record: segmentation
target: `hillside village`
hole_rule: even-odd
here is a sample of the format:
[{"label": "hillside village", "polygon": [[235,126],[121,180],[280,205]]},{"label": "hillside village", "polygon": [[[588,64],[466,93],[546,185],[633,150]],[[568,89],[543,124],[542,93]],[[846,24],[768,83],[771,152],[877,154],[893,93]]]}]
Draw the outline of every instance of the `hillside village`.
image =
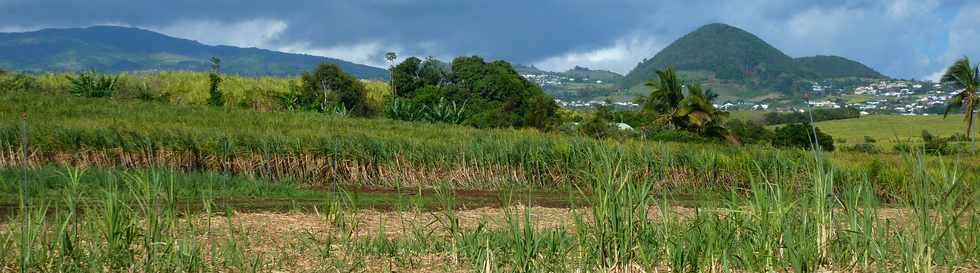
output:
[{"label": "hillside village", "polygon": [[601,80],[596,80],[585,77],[586,78],[576,78],[562,75],[558,74],[548,73],[542,73],[538,74],[522,74],[522,76],[530,81],[539,85],[543,87],[553,87],[565,85],[571,83],[589,83],[601,84],[605,83]]},{"label": "hillside village", "polygon": [[[881,114],[914,115],[927,115],[942,114],[949,99],[958,92],[941,84],[929,82],[922,82],[895,80],[882,80],[858,86],[848,93],[837,96],[828,96],[823,99],[809,102],[810,106],[817,108],[831,108],[852,107],[860,110],[862,115]],[[824,87],[814,85],[814,92]]]},{"label": "hillside village", "polygon": [[[865,80],[855,83],[813,82],[810,88],[812,99],[805,103],[801,100],[795,103],[782,103],[767,101],[755,101],[741,99],[716,103],[715,107],[728,111],[765,111],[788,112],[804,112],[808,109],[835,109],[849,107],[859,109],[862,115],[878,115],[882,114],[903,115],[930,115],[941,114],[947,102],[957,91],[940,84],[926,81],[890,80]],[[562,90],[575,86],[609,84],[602,81],[585,78],[575,78],[555,73],[526,73],[521,75],[548,90]],[[607,101],[600,99],[581,99],[556,96],[556,101],[562,108],[583,109],[604,106],[627,109],[638,109],[639,105],[631,101]]]}]

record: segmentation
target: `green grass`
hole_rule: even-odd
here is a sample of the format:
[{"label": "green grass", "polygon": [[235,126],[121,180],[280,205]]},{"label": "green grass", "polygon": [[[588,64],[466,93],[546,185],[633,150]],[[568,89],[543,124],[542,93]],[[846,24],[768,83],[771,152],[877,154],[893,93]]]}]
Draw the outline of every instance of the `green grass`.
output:
[{"label": "green grass", "polygon": [[[122,73],[118,75],[120,81],[116,83],[113,98],[150,100],[182,105],[206,105],[209,97],[209,73],[184,71],[163,71],[165,72],[132,74]],[[301,79],[297,77],[245,77],[234,75],[222,75],[222,81],[219,87],[225,101],[225,108],[243,108],[261,111],[270,111],[280,108],[278,96],[295,93],[301,85]],[[71,88],[71,84],[67,77],[76,75],[67,73],[50,73],[32,76],[33,82],[30,91],[52,95],[66,95]],[[387,83],[376,81],[363,81],[368,90],[369,103],[373,109],[381,109],[383,105],[383,97],[391,92]]]},{"label": "green grass", "polygon": [[844,139],[849,144],[863,143],[865,135],[875,138],[879,143],[893,145],[897,142],[921,141],[922,130],[926,130],[937,136],[947,137],[952,135],[965,133],[965,123],[962,115],[951,115],[945,119],[941,116],[909,116],[887,115],[874,115],[855,119],[837,120],[832,121],[818,122],[817,126],[824,132],[828,133],[836,139]]},{"label": "green grass", "polygon": [[[81,203],[87,204],[99,201],[101,194],[107,191],[129,192],[139,190],[131,181],[136,180],[157,180],[166,182],[174,187],[171,193],[174,200],[184,207],[195,210],[201,209],[200,200],[207,199],[242,210],[261,210],[282,211],[318,205],[325,199],[335,198],[344,192],[352,194],[358,207],[383,209],[407,205],[402,195],[415,192],[406,189],[401,193],[394,191],[359,192],[359,189],[331,188],[314,188],[292,181],[266,181],[250,178],[209,173],[181,173],[164,170],[125,170],[68,168],[57,166],[47,166],[27,172],[29,183],[25,193],[18,184],[24,173],[19,169],[0,169],[0,218],[5,217],[11,208],[16,208],[19,194],[26,193],[39,203],[50,202],[57,203],[65,195],[73,195]],[[484,197],[464,198],[473,205],[495,205],[497,200]],[[437,205],[436,200],[427,197],[416,201],[420,207],[431,208]],[[78,188],[70,184],[74,175],[81,183]],[[549,200],[546,195],[540,200]],[[124,197],[124,201],[133,201]]]},{"label": "green grass", "polygon": [[738,119],[752,121],[760,122],[761,123],[764,119],[764,115],[769,112],[763,111],[734,111],[730,112],[730,119]]}]

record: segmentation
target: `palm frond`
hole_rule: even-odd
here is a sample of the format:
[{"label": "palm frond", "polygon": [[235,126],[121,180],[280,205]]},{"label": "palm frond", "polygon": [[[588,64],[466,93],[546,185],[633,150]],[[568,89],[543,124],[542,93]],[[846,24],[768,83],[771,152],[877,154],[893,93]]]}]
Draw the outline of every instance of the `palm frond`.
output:
[{"label": "palm frond", "polygon": [[954,109],[962,107],[963,95],[965,94],[961,92],[961,93],[958,94],[953,96],[949,101],[944,111],[944,118],[946,118],[950,112]]},{"label": "palm frond", "polygon": [[957,88],[963,88],[967,90],[976,90],[977,77],[978,75],[977,68],[971,66],[970,61],[968,57],[963,57],[955,62],[955,63],[946,70],[941,79],[942,82],[947,82],[955,84]]}]

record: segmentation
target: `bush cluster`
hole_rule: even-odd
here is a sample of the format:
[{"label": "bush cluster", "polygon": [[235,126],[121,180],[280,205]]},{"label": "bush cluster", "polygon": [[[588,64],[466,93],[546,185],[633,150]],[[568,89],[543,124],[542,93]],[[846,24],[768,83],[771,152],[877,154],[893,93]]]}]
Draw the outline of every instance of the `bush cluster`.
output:
[{"label": "bush cluster", "polygon": [[76,96],[93,98],[110,97],[112,96],[120,76],[101,75],[93,71],[78,74],[77,76],[66,76],[71,83],[70,92]]},{"label": "bush cluster", "polygon": [[333,64],[324,63],[320,65],[312,72],[302,74],[302,89],[297,101],[302,108],[322,112],[330,112],[344,114],[352,114],[358,116],[369,116],[372,111],[368,105],[367,90],[363,83],[342,71],[339,67]]},{"label": "bush cluster", "polygon": [[509,63],[502,61],[485,62],[481,57],[457,57],[450,66],[431,58],[424,61],[414,57],[407,59],[392,69],[393,91],[394,95],[384,111],[389,118],[405,120],[418,120],[459,123],[480,128],[523,127],[531,127],[541,129],[552,129],[558,122],[557,115],[558,107],[552,98],[544,94],[541,88],[520,76]]},{"label": "bush cluster", "polygon": [[773,137],[773,132],[765,128],[764,126],[753,121],[749,121],[738,119],[734,119],[726,123],[726,127],[738,138],[741,143],[746,144],[758,144],[770,142]]},{"label": "bush cluster", "polygon": [[865,153],[872,154],[876,154],[881,152],[881,150],[876,144],[877,140],[872,137],[868,136],[864,136],[864,142],[856,144],[852,146],[845,146],[840,149],[844,151]]},{"label": "bush cluster", "polygon": [[770,125],[797,123],[805,123],[810,122],[810,116],[812,113],[813,122],[856,118],[860,118],[860,110],[848,107],[849,108],[829,109],[816,109],[811,111],[811,113],[803,113],[797,112],[783,113],[771,112],[764,115],[764,119],[765,124]]},{"label": "bush cluster", "polygon": [[[808,123],[796,123],[777,128],[774,132],[772,140],[772,144],[777,147],[801,147],[807,149],[812,149],[816,144],[821,150],[831,151],[835,150],[833,137]],[[815,131],[816,136],[813,135]]]},{"label": "bush cluster", "polygon": [[899,143],[895,146],[895,150],[899,152],[908,153],[919,151],[929,154],[940,155],[945,155],[970,152],[972,148],[971,149],[967,143],[955,143],[967,140],[962,134],[954,134],[949,137],[942,137],[934,135],[926,130],[923,130],[921,134],[922,142],[920,143],[905,142]]},{"label": "bush cluster", "polygon": [[34,78],[21,74],[16,73],[12,73],[0,70],[0,91],[12,91],[23,92],[33,90],[37,88],[39,84]]}]

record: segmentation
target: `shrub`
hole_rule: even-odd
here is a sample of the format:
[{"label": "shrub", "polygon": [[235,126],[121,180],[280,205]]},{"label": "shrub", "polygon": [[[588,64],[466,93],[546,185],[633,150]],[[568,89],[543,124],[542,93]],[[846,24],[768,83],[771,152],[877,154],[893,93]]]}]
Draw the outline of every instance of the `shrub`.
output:
[{"label": "shrub", "polygon": [[71,83],[70,92],[77,96],[94,98],[107,97],[111,97],[116,86],[119,76],[100,75],[93,71],[89,72],[81,73],[74,77],[68,75],[66,76]]},{"label": "shrub", "polygon": [[841,149],[843,150],[853,152],[858,152],[872,154],[876,154],[882,151],[874,144],[878,141],[870,136],[864,136],[864,143],[860,143],[849,147],[846,146]]},{"label": "shrub", "polygon": [[519,127],[530,127],[548,130],[558,124],[558,106],[550,96],[545,95],[541,88],[521,77],[509,63],[501,61],[487,62],[479,57],[462,57],[454,59],[449,70],[444,64],[431,58],[425,61],[412,57],[393,68],[393,82],[398,92],[393,98],[409,100],[412,105],[406,105],[403,101],[389,104],[386,115],[398,119],[416,115],[402,112],[396,114],[393,110],[409,110],[432,112],[445,112],[447,106],[458,105],[465,105],[464,124],[480,128]]},{"label": "shrub", "polygon": [[953,133],[947,140],[950,142],[961,142],[970,141],[970,140],[965,134],[961,133]]},{"label": "shrub", "polygon": [[814,122],[845,119],[860,118],[860,110],[848,107],[849,108],[829,109],[816,109],[811,111],[811,113],[800,113],[798,112],[782,113],[771,112],[764,115],[764,122],[768,125],[786,124],[795,123],[805,123],[810,121],[811,115]]},{"label": "shrub", "polygon": [[578,128],[579,132],[585,135],[601,139],[611,137],[617,135],[619,130],[616,126],[612,124],[607,120],[599,116],[595,116],[584,123]]},{"label": "shrub", "polygon": [[450,101],[444,98],[440,98],[436,103],[425,105],[424,104],[422,114],[425,121],[432,122],[460,124],[466,119],[466,103],[458,103],[454,101]]},{"label": "shrub", "polygon": [[38,83],[34,78],[20,74],[18,74],[5,72],[0,74],[0,91],[28,91],[38,88]]},{"label": "shrub", "polygon": [[935,136],[926,130],[923,130],[921,134],[923,141],[923,147],[925,152],[931,154],[943,155],[952,153],[953,150],[951,149],[947,139]]},{"label": "shrub", "polygon": [[299,102],[304,108],[324,112],[335,112],[339,109],[344,109],[353,115],[362,116],[366,116],[370,115],[370,109],[367,104],[367,92],[365,86],[359,81],[353,77],[345,73],[337,65],[324,63],[318,66],[312,73],[308,72],[302,75],[302,94]]},{"label": "shrub", "polygon": [[384,108],[384,115],[388,118],[397,120],[441,123],[460,124],[464,122],[468,116],[466,110],[466,103],[458,103],[454,101],[449,101],[443,97],[439,98],[436,102],[428,104],[420,103],[415,101],[394,97],[389,99]]},{"label": "shrub", "polygon": [[648,140],[657,141],[682,142],[689,143],[704,143],[713,142],[716,140],[709,138],[707,138],[696,133],[684,130],[654,130],[644,133],[644,138]]},{"label": "shrub", "polygon": [[383,112],[385,116],[390,119],[408,121],[419,121],[421,114],[421,109],[414,103],[410,100],[398,98],[399,97],[392,97],[386,101]]},{"label": "shrub", "polygon": [[828,134],[824,133],[818,128],[813,127],[808,123],[797,123],[784,126],[776,129],[772,141],[772,145],[779,147],[797,147],[807,149],[812,149],[814,145],[814,130],[816,133],[816,142],[822,150],[833,151],[835,148],[833,144],[833,137]]},{"label": "shrub", "polygon": [[209,75],[209,97],[208,104],[212,106],[224,106],[224,100],[221,92],[219,88],[222,79],[220,76],[220,59],[213,57],[212,59],[211,57],[212,69]]},{"label": "shrub", "polygon": [[872,154],[878,154],[881,150],[877,146],[871,143],[860,143],[852,146],[846,146],[842,147],[842,150],[850,152],[856,152]]},{"label": "shrub", "polygon": [[768,143],[771,139],[773,133],[760,124],[753,121],[746,121],[738,119],[734,119],[726,123],[726,127],[738,138],[740,142],[745,144]]}]

